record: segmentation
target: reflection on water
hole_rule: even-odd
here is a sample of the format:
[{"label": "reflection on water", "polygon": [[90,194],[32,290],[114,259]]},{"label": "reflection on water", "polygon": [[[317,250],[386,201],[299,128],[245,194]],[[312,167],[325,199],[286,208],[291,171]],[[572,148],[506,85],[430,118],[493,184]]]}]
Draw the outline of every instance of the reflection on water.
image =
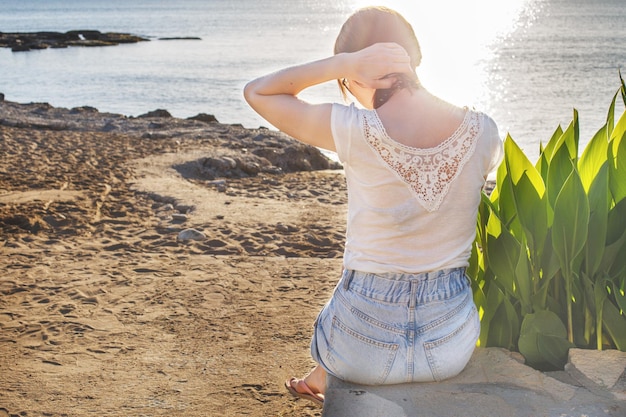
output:
[{"label": "reflection on water", "polygon": [[[539,0],[476,0],[472,1],[460,0],[443,0],[435,2],[409,2],[397,0],[391,0],[378,2],[399,11],[411,22],[420,42],[424,57],[419,72],[421,80],[433,93],[458,104],[475,104],[483,108],[489,103],[489,95],[485,90],[494,54],[494,48],[519,27],[529,24],[539,7]],[[367,5],[369,1],[354,1],[354,7],[360,7]]]},{"label": "reflection on water", "polygon": [[[564,127],[571,121],[574,107],[580,112],[581,136],[580,145],[582,149],[604,122],[611,98],[619,86],[618,70],[626,65],[626,11],[621,0],[553,0],[541,3],[535,15],[528,15],[530,25],[519,28],[495,48],[487,86],[493,98],[495,115],[518,142],[532,155],[538,154],[537,142],[547,142],[559,122]],[[618,104],[617,112],[623,112],[623,106]]]}]

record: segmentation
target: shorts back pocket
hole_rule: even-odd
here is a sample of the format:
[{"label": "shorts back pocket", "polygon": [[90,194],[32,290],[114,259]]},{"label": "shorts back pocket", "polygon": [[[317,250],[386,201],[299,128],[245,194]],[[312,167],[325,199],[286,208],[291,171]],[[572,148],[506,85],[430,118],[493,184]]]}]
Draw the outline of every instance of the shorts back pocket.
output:
[{"label": "shorts back pocket", "polygon": [[479,316],[474,303],[471,303],[471,309],[465,318],[455,330],[443,337],[430,341],[424,343],[424,346],[428,362],[435,381],[439,381],[453,377],[460,373],[465,367],[469,361],[475,348],[480,331],[480,325]]},{"label": "shorts back pocket", "polygon": [[329,348],[326,355],[326,362],[333,374],[343,380],[366,385],[379,385],[384,383],[393,365],[399,347],[398,343],[381,341],[365,335],[352,329],[335,316],[332,321],[329,344]]}]

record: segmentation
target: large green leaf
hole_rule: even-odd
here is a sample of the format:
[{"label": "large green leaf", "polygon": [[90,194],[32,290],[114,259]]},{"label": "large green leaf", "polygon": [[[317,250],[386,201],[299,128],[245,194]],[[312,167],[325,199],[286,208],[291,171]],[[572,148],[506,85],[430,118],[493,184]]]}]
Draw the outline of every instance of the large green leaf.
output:
[{"label": "large green leaf", "polygon": [[572,121],[564,133],[563,138],[564,143],[567,147],[570,154],[570,158],[575,161],[577,161],[579,156],[579,121],[578,112],[575,108],[573,111],[573,119]]},{"label": "large green leaf", "polygon": [[495,281],[505,294],[514,295],[516,291],[515,284],[515,274],[521,248],[520,243],[506,230],[502,230],[499,236],[495,237],[490,235],[487,241],[487,250],[491,269],[494,273],[496,277]]},{"label": "large green leaf", "polygon": [[518,183],[521,177],[525,175],[532,184],[534,188],[541,197],[545,191],[545,186],[540,174],[537,170],[531,163],[521,149],[513,139],[508,135],[504,143],[505,158],[505,162],[507,166],[507,170],[515,186]]},{"label": "large green leaf", "polygon": [[[579,129],[578,112],[575,108],[573,111],[573,119],[566,129],[553,146],[552,157],[562,148],[565,147],[569,154],[571,160],[576,161],[578,157]],[[550,160],[550,164],[552,164],[553,160]],[[546,146],[546,151],[549,149]]]},{"label": "large green leaf", "polygon": [[626,232],[622,239],[617,243],[621,243],[621,247],[614,245],[618,255],[611,266],[609,273],[610,277],[618,277],[626,275],[626,256],[623,254],[626,254],[626,237]]},{"label": "large green leaf", "polygon": [[555,370],[562,370],[567,362],[569,349],[575,346],[565,338],[558,336],[548,335],[540,333],[537,336],[537,344],[539,352],[542,357],[550,366],[545,368],[551,368]]},{"label": "large green leaf", "polygon": [[554,250],[553,251],[552,238],[551,233],[547,233],[546,237],[544,245],[543,244],[544,249],[541,255],[540,264],[540,268],[542,272],[542,285],[546,285],[556,274],[560,268],[559,260]]},{"label": "large green leaf", "polygon": [[608,223],[609,206],[610,202],[609,189],[608,164],[606,160],[599,171],[590,187],[588,197],[590,212],[588,228],[588,236],[584,251],[584,256],[585,268],[587,275],[591,277],[596,274],[601,264],[604,253],[606,242]]},{"label": "large green leaf", "polygon": [[547,198],[544,192],[542,197],[526,173],[522,174],[515,187],[515,202],[518,213],[519,220],[525,232],[526,239],[533,258],[538,256],[543,252],[545,239],[548,232],[548,219]]},{"label": "large green leaf", "polygon": [[609,138],[609,141],[619,138],[621,138],[626,130],[626,109],[620,116],[620,117],[611,134]]},{"label": "large green leaf", "polygon": [[624,255],[626,252],[626,230],[624,230],[621,237],[619,239],[605,247],[604,255],[599,269],[607,274],[610,278],[620,277],[626,274],[626,256]]},{"label": "large green leaf", "polygon": [[546,154],[542,152],[539,157],[535,166],[537,170],[540,174],[544,182],[544,184],[547,182],[549,166],[550,164]]},{"label": "large green leaf", "polygon": [[607,142],[608,142],[612,134],[614,127],[614,122],[615,106],[617,98],[618,95],[621,89],[618,89],[618,90],[615,94],[611,102],[611,104],[607,113],[606,126],[607,127],[606,132],[606,138]]},{"label": "large green leaf", "polygon": [[469,265],[466,269],[466,273],[472,282],[473,286],[478,284],[482,279],[482,272],[481,270],[483,257],[481,252],[479,249],[476,240],[472,246],[472,250],[470,256]]},{"label": "large green leaf", "polygon": [[537,163],[540,165],[536,167],[539,172],[542,173],[542,176],[545,180],[544,171],[550,163],[558,144],[560,139],[564,133],[561,126],[559,124],[553,134],[551,138],[546,145],[540,152],[540,157]]},{"label": "large green leaf", "polygon": [[567,358],[567,349],[572,346],[566,339],[567,333],[565,326],[557,315],[551,311],[543,310],[535,313],[527,314],[524,318],[521,327],[520,335],[518,343],[519,350],[526,359],[529,365],[541,369],[550,369],[562,367]]},{"label": "large green leaf", "polygon": [[553,247],[560,262],[562,269],[569,270],[576,256],[580,253],[584,246],[588,235],[589,209],[589,203],[580,179],[575,169],[568,178],[562,188],[556,200],[554,210],[555,214],[551,232]]},{"label": "large green leaf", "polygon": [[[561,191],[566,181],[574,171],[575,167],[566,146],[562,146],[555,152],[548,169],[546,188],[550,207],[554,208],[557,197]],[[549,221],[549,226],[552,224]]]},{"label": "large green leaf", "polygon": [[490,322],[489,331],[487,341],[487,346],[496,346],[508,349],[515,349],[515,343],[519,335],[520,324],[518,314],[508,298],[503,297],[502,302],[496,309],[496,313],[492,318]]},{"label": "large green leaf", "polygon": [[614,343],[616,348],[622,351],[626,351],[626,317],[622,314],[620,312],[615,305],[609,302],[605,302],[603,310],[603,323],[604,327]]},{"label": "large green leaf", "polygon": [[522,310],[522,314],[524,314],[532,312],[532,305],[533,277],[534,279],[531,269],[530,262],[528,258],[526,247],[520,246],[520,250],[518,260],[515,271],[515,281],[518,298],[521,303]]},{"label": "large green leaf", "polygon": [[622,200],[615,205],[609,212],[608,217],[608,222],[607,239],[606,246],[612,244],[621,238],[626,230],[626,201]]},{"label": "large green leaf", "polygon": [[587,192],[598,173],[600,169],[607,161],[609,143],[607,134],[608,128],[606,123],[595,135],[587,145],[578,163],[578,167],[582,182]]},{"label": "large green leaf", "polygon": [[620,277],[626,274],[626,199],[625,198],[610,210],[608,217],[607,236],[605,248],[601,264],[599,269],[607,274],[611,277]]},{"label": "large green leaf", "polygon": [[[482,193],[478,211],[477,232],[477,241],[480,246],[481,251],[486,245],[487,235],[490,218],[493,217],[492,222],[498,222],[497,229],[491,233],[498,236],[500,232],[499,222],[501,222],[497,216],[497,209],[486,194]],[[487,258],[484,263],[488,263]],[[483,251],[483,255],[487,255]],[[494,224],[492,227],[496,227]]]},{"label": "large green leaf", "polygon": [[498,286],[493,284],[493,280],[491,279],[486,282],[484,287],[481,290],[478,297],[475,297],[475,302],[479,308],[482,307],[481,326],[479,341],[481,346],[489,346],[489,336],[491,325],[491,321],[496,314],[505,297],[503,293]]},{"label": "large green leaf", "polygon": [[619,202],[626,197],[626,111],[625,111],[620,119],[613,132],[611,143],[609,147],[609,156],[610,186],[615,202]]},{"label": "large green leaf", "polygon": [[[498,214],[502,222],[518,240],[523,240],[523,233],[521,225],[518,218],[519,213],[516,208],[515,199],[515,189],[513,179],[509,170],[509,160],[514,159],[515,156],[505,153],[505,162],[500,166],[505,168],[506,175],[501,176],[502,181],[499,185],[498,208]],[[513,143],[509,135],[504,143]]]}]

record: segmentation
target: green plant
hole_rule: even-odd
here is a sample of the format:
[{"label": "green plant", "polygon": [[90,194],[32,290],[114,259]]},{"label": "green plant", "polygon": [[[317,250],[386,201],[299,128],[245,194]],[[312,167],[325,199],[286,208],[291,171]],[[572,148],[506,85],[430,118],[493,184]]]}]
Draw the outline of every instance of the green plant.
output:
[{"label": "green plant", "polygon": [[498,346],[521,352],[529,365],[542,370],[559,369],[565,364],[569,347],[626,349],[626,110],[615,124],[615,106],[619,94],[626,107],[626,87],[620,73],[621,86],[611,102],[606,123],[593,137],[579,158],[579,133],[578,114],[575,109],[573,119],[565,131],[559,126],[545,147],[541,146],[538,161],[533,165],[509,135],[504,141],[505,157],[497,172],[496,187],[489,197],[483,194],[477,225],[477,235],[468,273],[472,279],[475,301],[481,312],[481,333],[479,343],[483,346]]}]

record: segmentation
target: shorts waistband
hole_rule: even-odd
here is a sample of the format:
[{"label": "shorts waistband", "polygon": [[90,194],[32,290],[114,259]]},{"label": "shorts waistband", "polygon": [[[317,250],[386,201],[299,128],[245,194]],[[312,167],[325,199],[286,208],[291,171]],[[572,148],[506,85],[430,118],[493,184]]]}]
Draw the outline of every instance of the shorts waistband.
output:
[{"label": "shorts waistband", "polygon": [[345,291],[351,290],[357,292],[366,297],[389,303],[403,303],[408,301],[422,303],[446,300],[465,290],[469,287],[469,281],[465,273],[466,267],[458,267],[416,274],[391,272],[387,273],[371,273],[347,269],[343,273],[339,286]]}]

